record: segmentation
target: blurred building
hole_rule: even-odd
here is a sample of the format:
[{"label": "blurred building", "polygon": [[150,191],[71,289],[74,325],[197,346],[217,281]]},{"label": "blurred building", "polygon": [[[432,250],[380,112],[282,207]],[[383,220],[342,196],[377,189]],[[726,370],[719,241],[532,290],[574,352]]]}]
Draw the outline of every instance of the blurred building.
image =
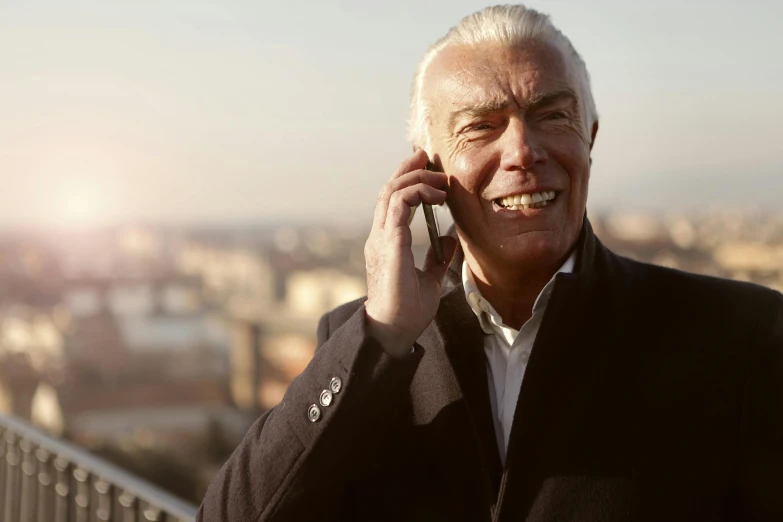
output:
[{"label": "blurred building", "polygon": [[366,294],[366,281],[363,275],[348,274],[334,269],[318,269],[312,270],[295,272],[290,275],[286,284],[286,306],[293,315],[313,318],[317,318],[327,311],[347,302],[352,301]]},{"label": "blurred building", "polygon": [[[291,224],[181,229],[135,225],[77,234],[0,237],[0,411],[29,419],[57,435],[76,442],[197,503],[207,483],[256,417],[279,403],[291,381],[304,370],[315,352],[317,320],[324,312],[366,294],[363,251],[367,230],[331,228],[321,224],[295,226]],[[783,291],[783,213],[717,209],[667,215],[617,212],[589,216],[597,234],[610,249],[637,260],[703,274],[750,281]],[[414,223],[413,260],[421,267],[429,242],[423,223]],[[444,229],[449,220],[440,211]]]},{"label": "blurred building", "polygon": [[59,384],[41,382],[34,393],[31,406],[31,421],[57,436],[65,437],[87,448],[99,448],[107,445],[124,446],[133,445],[149,449],[174,452],[187,451],[189,443],[205,435],[214,422],[237,429],[247,426],[244,420],[231,405],[225,384],[212,380],[192,380],[174,383],[162,381],[127,383],[109,386],[89,386],[82,380],[71,379]]},{"label": "blurred building", "polygon": [[263,324],[237,321],[234,326],[234,341],[232,345],[231,368],[231,397],[237,407],[253,415],[257,415],[271,408],[279,403],[291,381],[305,369],[315,351],[315,333],[302,327],[273,322]]}]

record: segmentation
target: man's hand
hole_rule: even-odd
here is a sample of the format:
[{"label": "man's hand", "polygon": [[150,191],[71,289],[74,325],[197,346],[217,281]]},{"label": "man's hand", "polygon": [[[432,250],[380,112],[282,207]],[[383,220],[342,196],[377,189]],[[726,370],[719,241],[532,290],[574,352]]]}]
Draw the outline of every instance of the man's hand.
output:
[{"label": "man's hand", "polygon": [[425,152],[419,151],[400,164],[398,169],[381,191],[376,204],[373,226],[364,248],[369,296],[366,303],[367,332],[380,341],[387,353],[395,357],[401,357],[410,351],[413,344],[434,317],[439,304],[442,281],[456,249],[456,241],[451,237],[440,237],[444,255],[444,264],[437,264],[430,246],[422,270],[416,269],[411,249],[412,237],[408,221],[413,209],[422,202],[438,206],[446,201],[446,192],[439,188],[447,184],[447,174],[424,170],[428,160]]}]

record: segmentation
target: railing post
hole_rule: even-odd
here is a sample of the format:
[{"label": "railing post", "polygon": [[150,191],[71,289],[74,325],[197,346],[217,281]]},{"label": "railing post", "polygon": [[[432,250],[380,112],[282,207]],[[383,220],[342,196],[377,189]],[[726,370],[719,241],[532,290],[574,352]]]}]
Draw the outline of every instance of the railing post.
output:
[{"label": "railing post", "polygon": [[86,470],[76,467],[73,472],[73,476],[75,480],[76,491],[75,500],[76,522],[90,522],[89,518],[90,508],[90,475]]},{"label": "railing post", "polygon": [[70,464],[65,458],[59,457],[54,460],[54,465],[56,472],[55,501],[55,522],[69,522],[70,518],[70,481],[71,477],[69,472]]},{"label": "railing post", "polygon": [[35,456],[33,443],[26,439],[22,439],[19,445],[21,452],[21,466],[22,476],[21,491],[20,522],[35,522],[36,498],[37,488],[35,487],[36,481],[37,462]]},{"label": "railing post", "polygon": [[99,479],[95,481],[94,487],[97,494],[97,498],[96,502],[97,506],[96,511],[96,518],[98,522],[109,522],[112,520],[113,504],[113,488],[110,483],[103,479]]},{"label": "railing post", "polygon": [[38,461],[38,483],[37,506],[37,522],[48,522],[54,519],[52,510],[53,500],[53,490],[52,463],[51,454],[43,448],[39,448],[36,452],[36,457]]},{"label": "railing post", "polygon": [[159,508],[149,505],[144,506],[142,511],[143,517],[143,522],[164,522],[164,516]]},{"label": "railing post", "polygon": [[[4,500],[5,488],[7,483],[6,476],[6,471],[5,460],[7,444],[6,444],[4,435],[6,430],[0,429],[0,500]],[[2,508],[0,505],[0,521],[3,517]]]},{"label": "railing post", "polygon": [[139,503],[137,498],[133,495],[127,492],[123,492],[118,499],[121,507],[122,515],[119,522],[138,522],[138,513]]},{"label": "railing post", "polygon": [[18,522],[18,497],[17,493],[19,484],[20,462],[17,443],[17,437],[12,431],[6,430],[4,435],[5,447],[5,487],[3,501],[3,508],[4,522]]},{"label": "railing post", "polygon": [[15,418],[0,413],[0,522],[194,522],[196,508],[100,459],[63,441],[51,437]]}]

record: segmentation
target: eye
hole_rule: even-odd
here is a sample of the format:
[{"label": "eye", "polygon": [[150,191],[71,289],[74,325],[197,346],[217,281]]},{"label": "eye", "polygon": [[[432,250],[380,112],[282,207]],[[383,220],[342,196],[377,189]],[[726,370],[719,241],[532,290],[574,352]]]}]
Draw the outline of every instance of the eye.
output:
[{"label": "eye", "polygon": [[491,124],[487,122],[480,122],[475,124],[471,125],[466,128],[466,131],[479,131],[488,130],[492,128]]},{"label": "eye", "polygon": [[568,118],[568,114],[566,112],[562,111],[556,111],[548,113],[544,116],[544,119],[549,120],[565,119]]}]

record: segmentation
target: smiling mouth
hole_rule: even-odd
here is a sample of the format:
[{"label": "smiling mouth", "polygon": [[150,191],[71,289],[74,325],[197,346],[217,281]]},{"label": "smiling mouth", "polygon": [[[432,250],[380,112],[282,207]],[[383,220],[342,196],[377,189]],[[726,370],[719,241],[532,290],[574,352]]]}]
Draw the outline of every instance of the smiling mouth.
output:
[{"label": "smiling mouth", "polygon": [[560,191],[543,191],[529,194],[517,194],[495,199],[494,202],[502,208],[509,210],[517,210],[533,208],[543,208],[555,200]]}]

